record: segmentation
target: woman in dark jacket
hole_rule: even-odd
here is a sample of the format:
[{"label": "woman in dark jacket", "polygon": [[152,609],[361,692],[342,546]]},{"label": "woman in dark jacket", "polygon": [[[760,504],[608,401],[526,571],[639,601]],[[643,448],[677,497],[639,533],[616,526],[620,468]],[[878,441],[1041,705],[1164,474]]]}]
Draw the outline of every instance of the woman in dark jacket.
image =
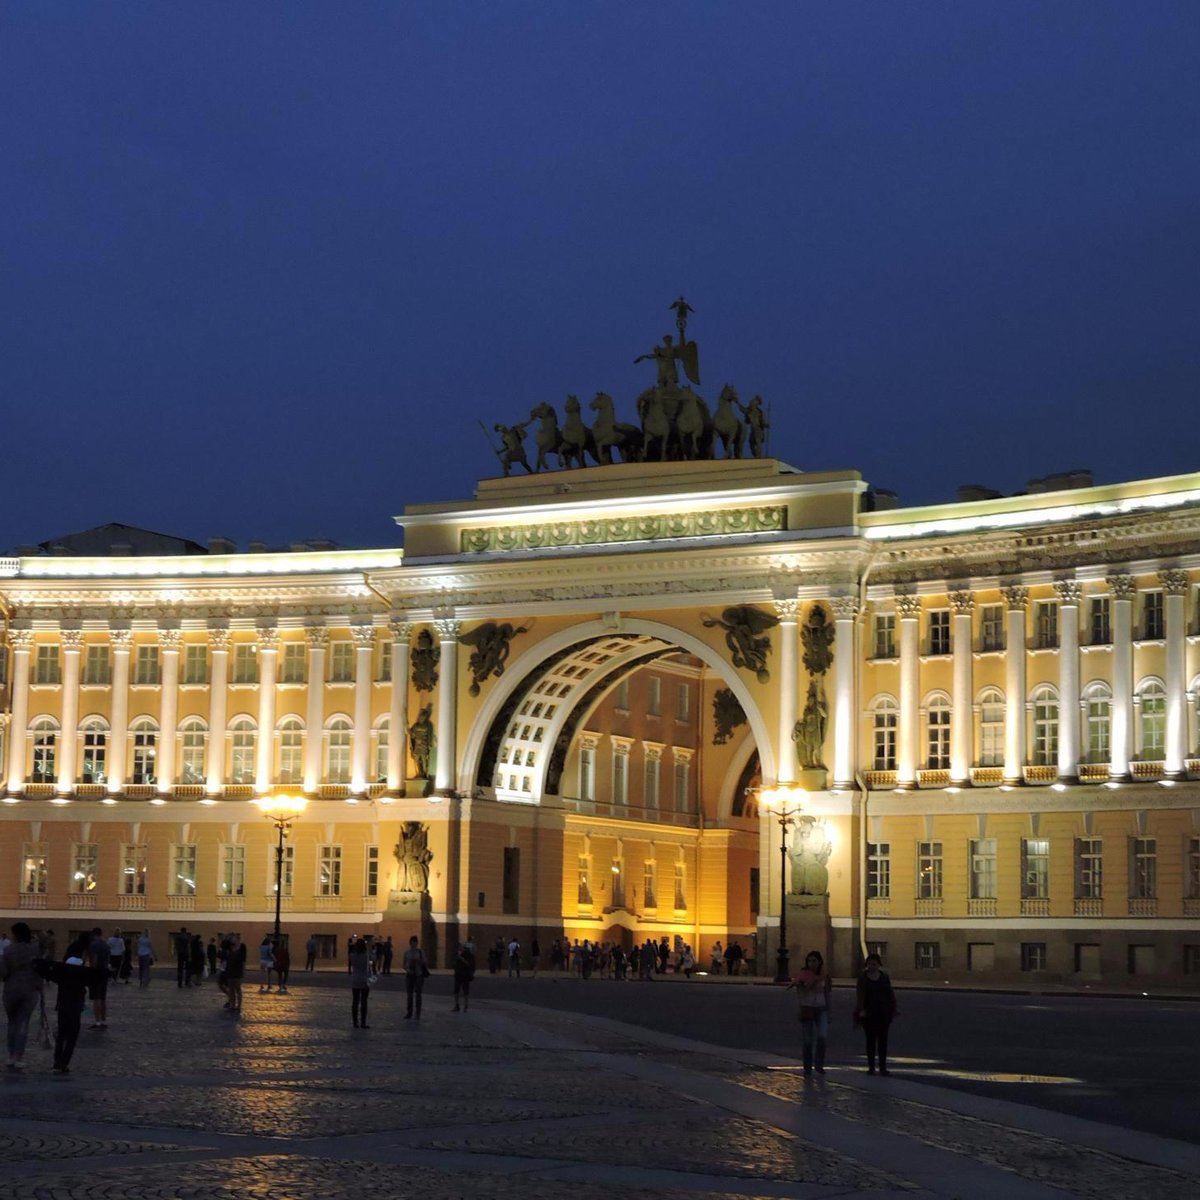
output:
[{"label": "woman in dark jacket", "polygon": [[356,939],[350,946],[348,967],[352,992],[352,1020],[355,1028],[368,1028],[367,1017],[371,968],[371,960],[366,942],[362,939]]},{"label": "woman in dark jacket", "polygon": [[877,1055],[880,1074],[887,1077],[888,1029],[897,1012],[895,995],[888,975],[882,971],[882,963],[879,954],[869,954],[865,962],[865,967],[857,982],[855,1021],[861,1024],[865,1032],[869,1074],[875,1074]]}]

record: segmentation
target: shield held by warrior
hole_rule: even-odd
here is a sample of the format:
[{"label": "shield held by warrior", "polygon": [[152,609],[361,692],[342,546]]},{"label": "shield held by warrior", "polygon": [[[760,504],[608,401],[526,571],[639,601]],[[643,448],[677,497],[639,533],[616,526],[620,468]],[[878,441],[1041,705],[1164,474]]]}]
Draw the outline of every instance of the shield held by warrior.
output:
[{"label": "shield held by warrior", "polygon": [[679,348],[679,357],[688,378],[694,385],[701,386],[698,351],[698,344],[694,341],[684,341]]}]

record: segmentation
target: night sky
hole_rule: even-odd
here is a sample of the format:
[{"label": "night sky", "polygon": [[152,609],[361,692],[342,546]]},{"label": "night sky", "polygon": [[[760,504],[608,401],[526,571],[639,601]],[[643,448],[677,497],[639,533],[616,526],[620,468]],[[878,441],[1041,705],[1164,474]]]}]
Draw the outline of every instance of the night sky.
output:
[{"label": "night sky", "polygon": [[517,421],[536,403],[610,391],[626,420],[654,371],[631,361],[674,327],[670,300],[687,296],[709,404],[726,381],[772,403],[771,453],[805,470],[855,468],[911,505],[950,499],[964,481],[1017,492],[1033,477],[1082,466],[1107,482],[1200,469],[1195,431],[1200,382],[1200,3],[1133,2],[769,3],[354,2],[78,4],[57,0],[9,0],[0,11],[0,376],[4,442],[0,549],[115,520],[203,540],[215,534],[280,544],[323,535],[348,545],[394,545],[404,504],[465,497],[497,464],[476,422]]}]

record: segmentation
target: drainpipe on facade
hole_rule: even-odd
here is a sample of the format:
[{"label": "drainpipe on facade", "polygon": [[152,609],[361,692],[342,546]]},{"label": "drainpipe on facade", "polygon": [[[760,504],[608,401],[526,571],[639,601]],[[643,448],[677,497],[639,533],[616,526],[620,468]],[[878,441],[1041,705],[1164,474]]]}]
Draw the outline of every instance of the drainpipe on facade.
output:
[{"label": "drainpipe on facade", "polygon": [[[867,952],[867,879],[869,826],[868,821],[869,790],[861,767],[856,766],[855,781],[859,791],[859,810],[861,835],[859,841],[859,856],[858,917],[860,953],[864,962]],[[861,626],[866,620],[867,596],[867,584],[879,550],[874,549],[859,580],[859,610],[856,624],[855,669],[854,722],[856,742],[861,750],[860,706],[862,694],[863,662]]]}]

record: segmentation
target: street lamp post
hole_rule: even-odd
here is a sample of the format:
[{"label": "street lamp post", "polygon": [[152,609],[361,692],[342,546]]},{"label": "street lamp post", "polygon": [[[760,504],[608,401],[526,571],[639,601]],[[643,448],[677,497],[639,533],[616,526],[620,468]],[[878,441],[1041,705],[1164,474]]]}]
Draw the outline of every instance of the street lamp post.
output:
[{"label": "street lamp post", "polygon": [[285,839],[292,824],[306,808],[307,800],[303,797],[281,795],[260,797],[255,802],[265,816],[275,824],[278,834],[276,853],[276,869],[274,931],[275,947],[281,944],[281,907],[283,866]]},{"label": "street lamp post", "polygon": [[790,982],[789,953],[787,939],[787,829],[802,810],[799,804],[789,804],[785,797],[795,789],[779,789],[760,793],[760,800],[766,811],[775,817],[780,827],[780,856],[781,862],[779,943],[777,951],[776,983]]}]

